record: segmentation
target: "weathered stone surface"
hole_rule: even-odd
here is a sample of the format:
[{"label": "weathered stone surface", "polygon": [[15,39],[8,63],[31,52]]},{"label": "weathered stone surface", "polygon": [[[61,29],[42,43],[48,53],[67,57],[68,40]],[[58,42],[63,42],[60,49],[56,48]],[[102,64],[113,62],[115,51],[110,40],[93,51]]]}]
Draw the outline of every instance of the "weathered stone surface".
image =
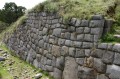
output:
[{"label": "weathered stone surface", "polygon": [[101,35],[103,30],[104,29],[98,28],[92,28],[91,30],[91,34],[98,35],[98,34]]},{"label": "weathered stone surface", "polygon": [[53,77],[56,79],[62,79],[62,71],[56,68],[54,68],[54,73]]},{"label": "weathered stone surface", "polygon": [[114,62],[113,63],[117,65],[120,65],[120,54],[119,53],[115,53],[114,60]]},{"label": "weathered stone surface", "polygon": [[102,58],[103,54],[103,53],[107,52],[105,51],[106,50],[96,49],[91,52],[91,56],[98,58]]},{"label": "weathered stone surface", "polygon": [[113,47],[113,51],[120,52],[120,44],[115,44]]},{"label": "weathered stone surface", "polygon": [[53,66],[46,65],[46,70],[49,72],[53,72],[54,69]]},{"label": "weathered stone surface", "polygon": [[65,44],[65,39],[59,39],[58,41],[58,45],[62,46],[63,45]]},{"label": "weathered stone surface", "polygon": [[89,34],[85,34],[84,39],[84,41],[88,42],[92,42],[93,40],[93,35]]},{"label": "weathered stone surface", "polygon": [[61,34],[61,29],[59,28],[57,28],[53,30],[53,35],[59,37]]},{"label": "weathered stone surface", "polygon": [[65,69],[64,68],[64,64],[65,60],[64,57],[59,57],[58,59],[57,57],[56,63],[56,67],[61,70]]},{"label": "weathered stone surface", "polygon": [[108,44],[106,43],[100,43],[99,45],[98,43],[98,48],[101,49],[105,49],[106,50],[108,46]]},{"label": "weathered stone surface", "polygon": [[69,48],[69,55],[73,57],[75,56],[75,52],[76,52],[75,48]]},{"label": "weathered stone surface", "polygon": [[61,55],[65,56],[68,55],[68,50],[69,50],[67,46],[62,46],[61,51]]},{"label": "weathered stone surface", "polygon": [[77,40],[79,41],[83,41],[84,37],[84,34],[79,34],[81,35],[77,35]]},{"label": "weathered stone surface", "polygon": [[84,27],[78,27],[80,28],[76,28],[76,33],[78,34],[82,34],[84,31]]},{"label": "weathered stone surface", "polygon": [[76,62],[80,65],[83,65],[84,63],[85,58],[76,58]]},{"label": "weathered stone surface", "polygon": [[94,17],[93,15],[91,19],[94,20],[103,20],[104,18],[104,16],[102,15],[94,15]]},{"label": "weathered stone surface", "polygon": [[52,54],[55,56],[60,56],[60,47],[55,45],[53,45],[52,48]]},{"label": "weathered stone surface", "polygon": [[86,34],[90,33],[90,30],[92,30],[88,27],[85,27],[84,29],[84,33],[88,33]]},{"label": "weathered stone surface", "polygon": [[99,28],[103,28],[104,24],[104,20],[91,20],[89,26],[89,27],[94,28],[98,27]]},{"label": "weathered stone surface", "polygon": [[89,42],[83,42],[82,48],[84,48],[88,49],[93,47],[93,44]]},{"label": "weathered stone surface", "polygon": [[73,44],[74,47],[78,47],[78,48],[82,46],[82,42],[80,42],[74,41]]},{"label": "weathered stone surface", "polygon": [[85,53],[84,49],[80,49],[76,48],[76,52],[75,57],[85,57]]},{"label": "weathered stone surface", "polygon": [[[63,73],[63,78],[66,79],[78,79],[78,75],[77,74],[78,72],[77,67],[77,63],[76,63],[74,58],[70,57],[66,57],[65,62],[65,67]],[[72,71],[72,72],[71,73],[71,71]],[[56,79],[57,79],[57,78],[56,77]]]},{"label": "weathered stone surface", "polygon": [[6,59],[4,57],[0,57],[0,61],[5,61]]},{"label": "weathered stone surface", "polygon": [[108,65],[107,67],[106,74],[108,74],[109,78],[112,79],[119,79],[120,77],[120,67],[115,65]]},{"label": "weathered stone surface", "polygon": [[36,58],[33,62],[33,64],[37,69],[39,66],[39,64]]},{"label": "weathered stone surface", "polygon": [[[79,65],[78,70],[79,70],[78,75],[79,79],[96,79],[96,74],[94,70],[90,68],[84,67],[80,67]],[[73,77],[73,79],[74,79],[74,78]]]},{"label": "weathered stone surface", "polygon": [[79,27],[77,26],[80,26],[81,20],[77,19],[75,25],[75,26]]},{"label": "weathered stone surface", "polygon": [[32,64],[35,58],[36,58],[36,54],[34,50],[33,49],[30,49],[29,53],[28,51],[28,55],[26,61]]},{"label": "weathered stone surface", "polygon": [[94,66],[93,67],[100,73],[105,73],[106,69],[106,65],[101,61],[101,59],[94,58]]},{"label": "weathered stone surface", "polygon": [[110,64],[112,64],[114,59],[114,55],[115,53],[111,51],[106,51],[108,52],[103,53],[102,61],[105,63]]},{"label": "weathered stone surface", "polygon": [[99,75],[98,74],[96,79],[110,79],[103,74]]},{"label": "weathered stone surface", "polygon": [[89,21],[87,20],[82,20],[80,26],[87,27],[88,27],[89,23]]}]

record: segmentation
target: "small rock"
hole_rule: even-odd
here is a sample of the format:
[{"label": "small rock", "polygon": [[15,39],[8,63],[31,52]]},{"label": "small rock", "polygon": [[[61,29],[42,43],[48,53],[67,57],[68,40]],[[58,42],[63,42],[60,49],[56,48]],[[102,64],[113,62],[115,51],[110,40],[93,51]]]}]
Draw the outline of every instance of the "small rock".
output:
[{"label": "small rock", "polygon": [[0,61],[5,61],[6,59],[4,57],[0,57]]},{"label": "small rock", "polygon": [[38,79],[42,77],[42,73],[39,73],[35,75],[35,79]]}]

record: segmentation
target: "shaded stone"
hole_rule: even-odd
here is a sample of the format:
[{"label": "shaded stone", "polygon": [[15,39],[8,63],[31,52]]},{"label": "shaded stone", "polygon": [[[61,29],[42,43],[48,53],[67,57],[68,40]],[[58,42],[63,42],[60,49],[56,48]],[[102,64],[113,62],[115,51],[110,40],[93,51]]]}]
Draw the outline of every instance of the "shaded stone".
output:
[{"label": "shaded stone", "polygon": [[93,43],[87,42],[83,42],[82,48],[84,48],[88,49],[93,47]]},{"label": "shaded stone", "polygon": [[78,27],[80,28],[76,28],[76,33],[78,34],[82,34],[84,31],[84,27]]},{"label": "shaded stone", "polygon": [[99,75],[98,74],[96,79],[110,79],[103,74]]},{"label": "shaded stone", "polygon": [[57,37],[60,37],[61,33],[61,29],[59,28],[57,28],[53,30],[53,35]]},{"label": "shaded stone", "polygon": [[105,20],[91,20],[89,26],[89,27],[94,28],[98,27],[99,28],[103,28],[104,26],[104,24]]},{"label": "shaded stone", "polygon": [[89,34],[85,34],[84,39],[84,41],[88,42],[92,42],[93,40],[93,35]]},{"label": "shaded stone", "polygon": [[120,65],[120,54],[119,53],[115,53],[114,60],[114,62],[113,63],[117,65]]},{"label": "shaded stone", "polygon": [[108,52],[103,53],[102,61],[105,63],[110,64],[112,64],[114,59],[114,55],[115,53],[111,51],[106,51]]},{"label": "shaded stone", "polygon": [[61,55],[65,56],[68,55],[68,50],[69,50],[67,46],[62,46],[61,51]]},{"label": "shaded stone", "polygon": [[76,52],[75,57],[85,57],[85,53],[84,49],[77,49],[76,47]]},{"label": "shaded stone", "polygon": [[52,54],[55,56],[60,56],[60,47],[55,45],[53,45],[52,48]]},{"label": "shaded stone", "polygon": [[115,44],[113,47],[113,51],[119,52],[120,54],[120,44]]},{"label": "shaded stone", "polygon": [[106,50],[108,46],[108,44],[106,43],[100,43],[99,45],[98,43],[98,48],[101,49],[105,49]]},{"label": "shaded stone", "polygon": [[84,62],[85,58],[76,58],[76,62],[80,65],[84,65]]},{"label": "shaded stone", "polygon": [[103,54],[103,53],[107,52],[105,51],[106,50],[96,49],[91,52],[91,56],[98,58],[102,58]]},{"label": "shaded stone", "polygon": [[56,68],[54,68],[54,73],[53,77],[56,79],[62,79],[62,71]]},{"label": "shaded stone", "polygon": [[101,61],[101,59],[94,58],[94,66],[93,67],[100,73],[105,73],[106,69],[106,65]]},{"label": "shaded stone", "polygon": [[75,48],[69,48],[69,55],[73,57],[75,56],[75,51],[76,53]]},{"label": "shaded stone", "polygon": [[89,20],[82,20],[80,26],[87,27],[89,26]]},{"label": "shaded stone", "polygon": [[65,69],[64,68],[64,61],[65,63],[64,57],[59,57],[58,59],[57,57],[56,63],[56,67],[61,70]]}]

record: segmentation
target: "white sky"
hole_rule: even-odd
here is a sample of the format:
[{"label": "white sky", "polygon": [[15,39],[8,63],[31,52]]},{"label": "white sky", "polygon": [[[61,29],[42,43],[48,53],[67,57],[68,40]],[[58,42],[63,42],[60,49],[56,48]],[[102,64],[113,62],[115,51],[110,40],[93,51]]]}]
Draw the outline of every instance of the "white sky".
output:
[{"label": "white sky", "polygon": [[39,3],[44,1],[46,0],[0,0],[0,9],[3,8],[5,3],[8,2],[13,2],[17,4],[18,6],[22,6],[28,8],[26,9],[30,9]]}]

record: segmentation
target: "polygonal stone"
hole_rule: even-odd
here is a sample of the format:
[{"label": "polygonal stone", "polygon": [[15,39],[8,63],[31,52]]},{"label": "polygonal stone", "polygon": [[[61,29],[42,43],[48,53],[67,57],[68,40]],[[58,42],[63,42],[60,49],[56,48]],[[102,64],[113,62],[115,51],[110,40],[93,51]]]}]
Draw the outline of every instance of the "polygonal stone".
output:
[{"label": "polygonal stone", "polygon": [[84,65],[84,62],[85,58],[76,58],[76,62],[80,65]]},{"label": "polygonal stone", "polygon": [[94,15],[94,17],[93,15],[91,19],[94,20],[103,20],[104,18],[104,16],[102,15]]},{"label": "polygonal stone", "polygon": [[92,42],[94,38],[93,35],[89,34],[85,34],[84,39],[84,41],[91,42]]},{"label": "polygonal stone", "polygon": [[94,28],[98,27],[99,28],[103,28],[104,26],[104,22],[106,21],[102,20],[91,20],[89,26],[89,27]]},{"label": "polygonal stone", "polygon": [[71,40],[66,40],[65,43],[66,46],[71,46]]},{"label": "polygonal stone", "polygon": [[76,18],[72,18],[70,22],[70,25],[75,25],[77,19]]},{"label": "polygonal stone", "polygon": [[56,79],[62,79],[62,71],[56,68],[54,68],[54,73],[53,77]]},{"label": "polygonal stone", "polygon": [[82,48],[84,48],[88,49],[93,47],[93,43],[87,42],[83,42]]},{"label": "polygonal stone", "polygon": [[115,44],[113,47],[113,51],[119,52],[120,54],[120,44]]},{"label": "polygonal stone", "polygon": [[62,46],[63,45],[65,44],[65,39],[61,39],[61,37],[58,41],[58,45]]},{"label": "polygonal stone", "polygon": [[90,33],[90,28],[89,27],[85,27],[84,29],[84,33],[88,33],[86,34]]},{"label": "polygonal stone", "polygon": [[84,37],[84,34],[79,34],[81,35],[77,35],[77,40],[79,41],[83,41]]},{"label": "polygonal stone", "polygon": [[102,61],[105,63],[110,64],[112,64],[114,59],[114,55],[115,53],[111,51],[106,51],[108,52],[103,53]]},{"label": "polygonal stone", "polygon": [[60,47],[55,45],[53,45],[52,48],[52,54],[55,56],[60,56]]},{"label": "polygonal stone", "polygon": [[103,54],[107,51],[99,49],[96,49],[91,52],[91,56],[98,58],[102,58]]},{"label": "polygonal stone", "polygon": [[94,66],[93,67],[100,73],[105,73],[106,69],[106,65],[101,61],[101,59],[94,58]]},{"label": "polygonal stone", "polygon": [[89,49],[85,49],[85,56],[89,57],[91,53],[91,50]]},{"label": "polygonal stone", "polygon": [[80,26],[81,20],[79,19],[77,19],[75,25],[75,26],[79,27],[77,26]]},{"label": "polygonal stone", "polygon": [[82,42],[80,42],[74,41],[73,44],[74,47],[78,47],[78,48],[82,46]]},{"label": "polygonal stone", "polygon": [[76,52],[75,57],[79,57],[77,58],[81,57],[85,57],[85,53],[84,49],[80,49],[76,48]]},{"label": "polygonal stone", "polygon": [[91,30],[91,34],[97,35],[100,34],[101,36],[103,29],[101,28],[92,28]]},{"label": "polygonal stone", "polygon": [[72,40],[76,40],[77,36],[76,33],[71,33],[71,35],[70,39]]},{"label": "polygonal stone", "polygon": [[88,27],[89,23],[89,20],[82,20],[80,26]]},{"label": "polygonal stone", "polygon": [[68,55],[68,50],[69,50],[67,46],[62,46],[61,53],[61,55],[65,56]]},{"label": "polygonal stone", "polygon": [[65,60],[64,57],[59,57],[58,59],[57,57],[56,63],[56,67],[61,70],[65,69],[64,68],[64,64]]},{"label": "polygonal stone", "polygon": [[[63,79],[78,79],[78,74],[77,76],[78,69],[77,68],[77,64],[74,58],[70,57],[66,57],[65,60],[65,65],[63,73]],[[56,79],[57,79],[57,78],[56,77]]]},{"label": "polygonal stone", "polygon": [[99,45],[98,43],[98,48],[101,49],[105,49],[106,50],[108,46],[108,44],[106,43],[100,43]]},{"label": "polygonal stone", "polygon": [[82,34],[84,31],[84,27],[78,27],[80,28],[76,28],[76,33],[78,34]]},{"label": "polygonal stone", "polygon": [[107,66],[106,75],[107,73],[110,79],[120,79],[120,67],[115,65],[109,65]]},{"label": "polygonal stone", "polygon": [[104,75],[106,74],[100,74],[102,75],[97,75],[97,78],[95,79],[110,79]]},{"label": "polygonal stone", "polygon": [[75,56],[75,51],[76,53],[75,48],[69,48],[69,55],[73,57]]},{"label": "polygonal stone", "polygon": [[52,72],[54,70],[53,66],[49,66],[47,65],[45,66],[47,71],[50,72]]},{"label": "polygonal stone", "polygon": [[46,64],[47,65],[51,66],[52,62],[51,60],[47,59]]},{"label": "polygonal stone", "polygon": [[53,35],[57,37],[60,37],[61,33],[61,29],[59,28],[57,28],[53,30]]},{"label": "polygonal stone", "polygon": [[120,54],[119,53],[115,53],[114,60],[114,62],[113,63],[117,65],[120,65]]}]

